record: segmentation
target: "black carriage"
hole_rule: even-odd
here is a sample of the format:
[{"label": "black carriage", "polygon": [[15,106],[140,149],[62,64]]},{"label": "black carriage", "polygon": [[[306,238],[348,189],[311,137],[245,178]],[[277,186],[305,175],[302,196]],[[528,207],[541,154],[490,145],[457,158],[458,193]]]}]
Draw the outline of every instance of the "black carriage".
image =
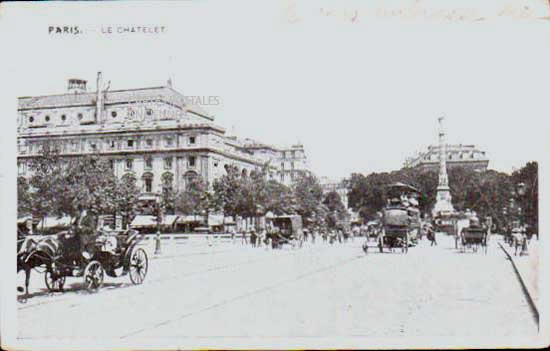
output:
[{"label": "black carriage", "polygon": [[458,244],[461,253],[471,249],[474,252],[482,251],[478,249],[482,249],[484,253],[487,253],[488,243],[488,239],[487,230],[480,225],[471,223],[468,227],[463,227],[459,235]]},{"label": "black carriage", "polygon": [[302,217],[298,215],[284,215],[267,218],[272,228],[269,235],[272,242],[272,248],[282,248],[286,244],[290,245],[294,248],[301,247],[303,243]]},{"label": "black carriage", "polygon": [[[393,251],[400,248],[403,253],[408,253],[408,248],[415,243],[420,224],[420,212],[418,209],[418,199],[420,192],[414,187],[401,183],[397,183],[386,186],[386,198],[387,203],[380,213],[380,226],[377,230],[371,231],[373,237],[376,233],[375,243],[381,253],[386,247]],[[374,237],[368,238],[362,248],[366,253],[369,247],[369,243]]]},{"label": "black carriage", "polygon": [[51,257],[51,263],[45,273],[45,281],[47,288],[51,291],[58,290],[62,292],[66,277],[84,277],[84,287],[90,291],[98,290],[103,283],[105,275],[112,277],[119,277],[129,274],[130,280],[134,285],[141,284],[144,280],[148,270],[148,256],[143,248],[138,247],[138,243],[143,239],[143,235],[134,230],[129,230],[120,232],[111,232],[101,231],[93,235],[87,243],[81,235],[70,232],[64,232],[57,235],[59,245],[61,249],[56,257]]}]

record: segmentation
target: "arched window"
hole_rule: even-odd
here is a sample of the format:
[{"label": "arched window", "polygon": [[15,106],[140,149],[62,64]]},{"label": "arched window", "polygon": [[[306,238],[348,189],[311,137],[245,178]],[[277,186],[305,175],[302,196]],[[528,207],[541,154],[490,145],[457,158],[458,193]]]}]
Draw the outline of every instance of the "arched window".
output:
[{"label": "arched window", "polygon": [[196,180],[198,178],[198,174],[196,172],[192,171],[188,171],[183,175],[184,187],[185,188],[192,182]]},{"label": "arched window", "polygon": [[143,191],[147,193],[151,193],[153,188],[153,180],[154,176],[153,173],[149,172],[145,172],[142,177],[143,185]]}]

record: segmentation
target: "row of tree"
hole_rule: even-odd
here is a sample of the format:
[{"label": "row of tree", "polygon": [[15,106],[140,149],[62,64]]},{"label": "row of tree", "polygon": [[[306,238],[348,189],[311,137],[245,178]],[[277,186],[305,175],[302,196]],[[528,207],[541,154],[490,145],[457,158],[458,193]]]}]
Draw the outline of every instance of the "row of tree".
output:
[{"label": "row of tree", "polygon": [[[244,175],[235,166],[227,166],[225,175],[208,184],[200,177],[192,178],[181,192],[176,192],[170,179],[163,180],[160,207],[164,212],[200,216],[207,219],[209,213],[222,213],[226,216],[230,216],[256,220],[270,212],[275,215],[288,214],[299,214],[307,224],[332,227],[343,226],[349,222],[349,216],[337,193],[323,194],[323,190],[317,178],[309,172],[298,173],[290,187],[268,178],[267,173],[270,165],[266,165],[262,168]],[[18,182],[18,217],[30,215],[38,219],[48,216],[69,216],[77,220],[83,216],[84,212],[96,215],[104,214],[121,215],[124,223],[130,222],[135,215],[141,213],[154,214],[158,209],[145,208],[139,200],[140,190],[135,177],[128,174],[119,179],[114,174],[108,161],[96,155],[91,155],[69,158],[60,155],[54,143],[43,143],[40,155],[31,161],[30,168],[31,174],[29,178],[19,177]]]},{"label": "row of tree", "polygon": [[[490,216],[499,227],[506,227],[512,219],[520,219],[529,226],[531,231],[538,232],[538,162],[529,162],[522,168],[510,174],[489,170],[481,172],[467,168],[450,168],[448,173],[450,189],[453,205],[457,211],[474,210],[482,217]],[[402,169],[397,171],[381,173],[372,173],[366,176],[362,174],[354,173],[346,182],[349,206],[360,214],[364,220],[375,218],[376,212],[382,208],[385,202],[384,189],[386,185],[396,182],[407,183],[421,190],[420,207],[422,212],[429,214],[435,203],[438,181],[438,174],[437,170],[427,171],[421,171],[414,169]]]}]

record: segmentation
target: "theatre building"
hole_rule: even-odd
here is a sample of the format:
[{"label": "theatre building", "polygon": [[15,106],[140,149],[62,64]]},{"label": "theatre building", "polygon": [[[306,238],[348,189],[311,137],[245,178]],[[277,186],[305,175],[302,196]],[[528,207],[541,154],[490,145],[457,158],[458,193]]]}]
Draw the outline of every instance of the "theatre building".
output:
[{"label": "theatre building", "polygon": [[175,191],[182,190],[191,178],[201,177],[210,183],[225,173],[225,165],[235,165],[243,172],[250,172],[270,160],[271,170],[270,177],[289,185],[296,172],[308,169],[303,146],[298,144],[288,148],[279,148],[254,141],[226,135],[225,129],[215,123],[214,117],[200,107],[189,102],[184,95],[173,89],[170,79],[165,86],[119,90],[111,90],[103,86],[102,75],[98,72],[96,91],[88,92],[87,81],[80,79],[69,79],[67,92],[53,95],[20,97],[18,103],[18,167],[20,176],[29,177],[29,161],[39,154],[41,141],[54,140],[59,144],[62,155],[72,157],[88,154],[96,154],[108,159],[116,177],[134,177],[144,196],[160,194],[163,184],[170,183]]},{"label": "theatre building", "polygon": [[[483,171],[487,170],[489,159],[486,154],[486,152],[473,145],[453,144],[455,145],[446,145],[446,164],[448,169],[457,168],[465,168],[477,171]],[[420,152],[406,160],[403,166],[405,168],[414,168],[423,171],[438,171],[439,167],[440,147],[433,145],[427,148],[427,150]]]}]

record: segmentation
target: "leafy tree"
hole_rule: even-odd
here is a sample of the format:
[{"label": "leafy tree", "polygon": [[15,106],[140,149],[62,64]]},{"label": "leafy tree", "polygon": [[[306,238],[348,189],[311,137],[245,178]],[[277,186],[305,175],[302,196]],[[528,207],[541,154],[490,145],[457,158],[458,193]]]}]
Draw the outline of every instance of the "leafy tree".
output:
[{"label": "leafy tree", "polygon": [[348,192],[348,202],[351,208],[360,214],[365,221],[375,217],[377,211],[378,211],[385,205],[385,196],[384,189],[386,185],[392,183],[392,178],[397,178],[395,174],[391,177],[389,173],[372,173],[367,176],[355,173],[351,177],[346,183]]},{"label": "leafy tree", "polygon": [[327,220],[326,220],[328,227],[334,228],[335,227],[341,228],[341,229],[349,227],[349,221],[350,217],[338,193],[334,191],[327,193],[323,202],[327,209]]},{"label": "leafy tree", "polygon": [[32,214],[32,196],[29,183],[24,177],[18,177],[17,188],[18,203],[17,212],[18,217],[23,217]]},{"label": "leafy tree", "polygon": [[[533,161],[527,163],[524,167],[514,172],[511,177],[512,184],[516,191],[515,195],[522,210],[521,214],[527,225],[528,225],[531,232],[538,233],[538,163]],[[519,188],[522,184],[524,193],[525,194],[520,193]]]},{"label": "leafy tree", "polygon": [[64,181],[64,164],[59,153],[60,148],[56,143],[49,141],[45,141],[40,146],[40,152],[38,156],[32,159],[29,165],[29,169],[31,173],[29,183],[31,190],[32,215],[34,218],[41,219],[48,215],[55,214],[60,214],[57,210],[58,204],[58,194],[62,191],[61,187]]},{"label": "leafy tree", "polygon": [[31,199],[32,205],[32,213],[35,218],[42,218],[47,215],[69,216],[77,220],[81,218],[84,212],[89,213],[97,218],[98,214],[113,213],[116,209],[116,202],[117,192],[116,179],[107,162],[95,155],[90,155],[73,158],[62,158],[59,153],[59,148],[57,144],[50,141],[41,143],[41,152],[31,163],[30,167],[31,173],[30,184],[32,191]]},{"label": "leafy tree", "polygon": [[207,215],[215,206],[216,202],[213,195],[208,188],[208,184],[200,177],[195,177],[187,184],[185,189],[178,194],[175,201],[176,210],[181,213],[194,216],[203,215]]},{"label": "leafy tree", "polygon": [[311,222],[319,222],[319,216],[326,210],[322,207],[323,195],[323,189],[318,179],[312,174],[308,172],[300,172],[296,176],[292,185],[292,192],[296,203],[295,207],[296,207],[295,211],[306,221]]},{"label": "leafy tree", "polygon": [[114,213],[117,208],[117,180],[106,160],[100,158],[94,155],[87,155],[69,160],[64,170],[64,176],[61,183],[55,184],[56,189],[60,191],[57,196],[57,204],[56,208],[58,213],[70,216],[79,220],[85,211],[94,216],[107,213]]},{"label": "leafy tree", "polygon": [[116,192],[116,207],[117,211],[122,215],[123,225],[124,229],[131,221],[138,212],[138,205],[139,189],[136,183],[136,178],[132,175],[124,175],[121,179],[117,181]]},{"label": "leafy tree", "polygon": [[242,201],[242,195],[243,183],[241,179],[241,175],[236,166],[228,165],[224,168],[226,169],[226,174],[219,178],[214,180],[213,187],[216,205],[223,210],[225,216],[232,216],[235,220],[239,213],[239,206]]}]

